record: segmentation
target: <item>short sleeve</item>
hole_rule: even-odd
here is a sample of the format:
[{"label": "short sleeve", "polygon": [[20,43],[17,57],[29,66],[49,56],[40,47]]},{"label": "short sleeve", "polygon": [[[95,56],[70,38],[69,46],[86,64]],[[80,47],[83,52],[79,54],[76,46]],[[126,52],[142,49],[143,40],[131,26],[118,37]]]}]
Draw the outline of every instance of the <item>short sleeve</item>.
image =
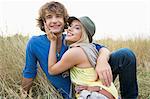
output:
[{"label": "short sleeve", "polygon": [[100,44],[94,43],[93,43],[96,47],[97,51],[98,51],[102,48],[106,46]]},{"label": "short sleeve", "polygon": [[31,41],[30,39],[26,47],[26,59],[25,66],[23,70],[23,77],[28,78],[35,78],[37,71],[37,60],[35,54],[33,52],[33,48],[35,47],[31,46],[34,44],[32,44],[33,42],[31,37]]}]

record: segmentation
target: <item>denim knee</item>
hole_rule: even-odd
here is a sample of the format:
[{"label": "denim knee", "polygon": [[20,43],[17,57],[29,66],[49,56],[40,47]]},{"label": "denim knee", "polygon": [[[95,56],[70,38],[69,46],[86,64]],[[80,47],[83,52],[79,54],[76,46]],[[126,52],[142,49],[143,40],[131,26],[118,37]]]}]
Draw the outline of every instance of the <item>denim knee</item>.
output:
[{"label": "denim knee", "polygon": [[127,62],[130,62],[135,63],[136,61],[135,53],[130,49],[128,48],[122,48],[118,50],[119,52],[122,56],[123,57],[127,60],[129,61]]}]

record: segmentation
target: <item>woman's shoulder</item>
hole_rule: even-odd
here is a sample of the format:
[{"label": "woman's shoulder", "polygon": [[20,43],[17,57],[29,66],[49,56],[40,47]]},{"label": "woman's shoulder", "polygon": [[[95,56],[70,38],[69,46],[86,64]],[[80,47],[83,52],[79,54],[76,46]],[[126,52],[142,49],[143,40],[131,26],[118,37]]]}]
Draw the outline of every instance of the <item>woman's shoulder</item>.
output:
[{"label": "woman's shoulder", "polygon": [[82,48],[80,47],[71,47],[73,48],[69,48],[67,51],[67,53],[77,55],[82,53]]},{"label": "woman's shoulder", "polygon": [[84,58],[83,59],[82,49],[79,47],[74,47],[69,49],[64,53],[64,54],[61,59],[63,62],[67,62],[66,61],[74,64],[75,65],[82,63],[82,62]]}]

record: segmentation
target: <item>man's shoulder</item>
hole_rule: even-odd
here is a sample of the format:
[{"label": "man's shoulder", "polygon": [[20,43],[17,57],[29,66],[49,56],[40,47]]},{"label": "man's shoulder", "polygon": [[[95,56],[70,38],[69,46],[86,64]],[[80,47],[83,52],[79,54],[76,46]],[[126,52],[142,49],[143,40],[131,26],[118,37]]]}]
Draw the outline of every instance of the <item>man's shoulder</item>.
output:
[{"label": "man's shoulder", "polygon": [[105,47],[103,44],[100,44],[96,42],[93,42],[93,43],[98,51],[102,48]]},{"label": "man's shoulder", "polygon": [[39,41],[43,41],[41,40],[45,39],[46,35],[40,35],[36,36],[32,36],[29,40],[29,43],[34,43]]},{"label": "man's shoulder", "polygon": [[47,47],[45,46],[49,44],[47,44],[48,40],[47,41],[45,35],[39,35],[37,36],[33,36],[29,39],[27,44],[26,49],[31,50],[37,51],[35,50],[40,49],[41,49],[41,48],[44,44],[44,47]]},{"label": "man's shoulder", "polygon": [[32,40],[36,40],[41,39],[46,37],[46,35],[44,33],[43,35],[33,36],[29,39]]}]

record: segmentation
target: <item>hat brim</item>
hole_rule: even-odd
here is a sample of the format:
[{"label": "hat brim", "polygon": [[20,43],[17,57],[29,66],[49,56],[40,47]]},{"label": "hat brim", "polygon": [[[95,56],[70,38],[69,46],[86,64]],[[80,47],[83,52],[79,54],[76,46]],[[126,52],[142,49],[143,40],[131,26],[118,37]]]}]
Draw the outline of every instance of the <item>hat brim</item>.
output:
[{"label": "hat brim", "polygon": [[73,16],[69,17],[67,21],[69,25],[73,22],[72,21],[76,20],[81,21],[79,19]]}]

